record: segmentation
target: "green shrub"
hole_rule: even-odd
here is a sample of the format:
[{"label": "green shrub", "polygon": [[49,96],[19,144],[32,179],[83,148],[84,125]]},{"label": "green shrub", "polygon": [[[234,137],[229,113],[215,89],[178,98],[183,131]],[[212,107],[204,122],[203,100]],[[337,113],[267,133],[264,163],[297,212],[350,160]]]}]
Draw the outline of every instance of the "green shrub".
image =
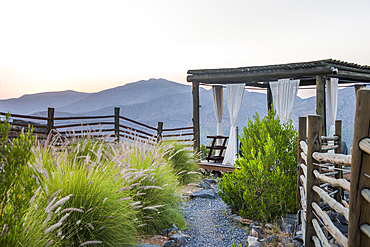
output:
[{"label": "green shrub", "polygon": [[272,111],[268,115],[261,120],[256,112],[254,118],[254,122],[248,120],[248,126],[244,128],[243,135],[240,139],[242,144],[241,148],[243,157],[238,159],[235,163],[241,169],[235,169],[234,173],[225,174],[220,184],[220,195],[225,202],[227,204],[235,210],[239,211],[241,216],[257,220],[262,220],[267,221],[291,212],[295,212],[296,208],[296,200],[295,196],[296,188],[296,166],[297,144],[297,133],[294,128],[291,121],[287,124],[281,125],[279,120]]},{"label": "green shrub", "polygon": [[18,236],[22,229],[24,213],[28,207],[28,203],[33,194],[32,190],[35,185],[35,181],[32,177],[25,176],[23,171],[32,155],[30,151],[34,141],[34,137],[32,135],[32,129],[25,133],[23,130],[18,138],[14,138],[12,141],[8,141],[8,135],[11,127],[9,123],[10,115],[7,115],[5,121],[0,124],[0,131],[1,135],[0,146],[0,185],[0,229],[1,233],[0,240],[0,246],[15,246]]},{"label": "green shrub", "polygon": [[175,174],[178,174],[180,185],[186,185],[198,181],[200,178],[199,167],[196,162],[197,158],[192,149],[183,145],[182,143],[177,142],[173,142],[165,146],[166,151],[164,157],[171,165]]}]

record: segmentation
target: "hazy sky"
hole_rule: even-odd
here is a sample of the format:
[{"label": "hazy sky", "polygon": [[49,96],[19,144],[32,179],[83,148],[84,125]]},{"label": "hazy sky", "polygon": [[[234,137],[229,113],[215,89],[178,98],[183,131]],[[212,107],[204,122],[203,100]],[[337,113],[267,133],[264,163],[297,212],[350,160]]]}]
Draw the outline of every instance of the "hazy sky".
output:
[{"label": "hazy sky", "polygon": [[366,0],[253,0],[168,0],[66,1],[16,1],[0,0],[0,99],[15,97],[31,93],[72,89],[78,91],[93,92],[144,79],[155,78],[163,78],[186,84],[187,70],[194,69],[247,66],[306,61],[330,58],[370,65],[370,1]]}]

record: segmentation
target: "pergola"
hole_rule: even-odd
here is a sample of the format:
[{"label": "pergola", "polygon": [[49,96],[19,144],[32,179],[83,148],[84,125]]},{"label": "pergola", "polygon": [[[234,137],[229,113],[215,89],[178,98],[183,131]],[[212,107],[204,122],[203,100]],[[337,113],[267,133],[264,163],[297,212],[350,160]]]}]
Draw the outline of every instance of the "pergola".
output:
[{"label": "pergola", "polygon": [[326,80],[330,78],[338,78],[340,84],[349,83],[370,82],[370,66],[351,63],[330,59],[316,61],[259,66],[232,68],[214,69],[188,70],[187,81],[192,83],[193,106],[193,115],[194,137],[195,141],[194,145],[197,150],[200,150],[199,92],[199,85],[217,86],[231,84],[242,83],[246,86],[258,88],[263,88],[267,89],[267,103],[269,110],[272,105],[272,95],[270,87],[270,82],[285,78],[294,79],[300,79],[299,86],[316,86],[316,114],[322,116],[323,126],[323,134],[326,134],[326,115],[325,106],[326,104],[325,91]]}]

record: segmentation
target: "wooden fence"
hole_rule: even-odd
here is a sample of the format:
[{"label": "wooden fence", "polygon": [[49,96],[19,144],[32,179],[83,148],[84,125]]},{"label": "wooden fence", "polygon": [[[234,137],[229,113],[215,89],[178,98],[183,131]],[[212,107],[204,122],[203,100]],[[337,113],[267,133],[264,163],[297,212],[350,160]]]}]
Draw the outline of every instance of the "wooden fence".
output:
[{"label": "wooden fence", "polygon": [[[87,116],[65,117],[55,117],[54,108],[48,108],[48,117],[43,117],[15,114],[11,114],[11,122],[12,128],[10,134],[10,138],[18,136],[22,128],[23,129],[27,129],[29,125],[33,127],[33,133],[40,139],[44,139],[51,132],[55,131],[65,137],[70,138],[77,138],[89,132],[93,137],[100,137],[110,135],[118,141],[122,139],[132,139],[149,140],[152,144],[160,140],[167,141],[172,140],[182,142],[188,146],[193,146],[194,131],[194,127],[170,128],[164,128],[163,122],[159,122],[156,127],[150,126],[122,116],[120,116],[120,108],[114,108],[114,114],[102,116]],[[7,114],[0,111],[0,115],[4,116]]]},{"label": "wooden fence", "polygon": [[[301,215],[303,237],[306,247],[317,246],[330,246],[328,239],[329,233],[341,246],[360,247],[370,246],[370,204],[370,158],[370,140],[369,136],[370,126],[370,90],[358,90],[357,99],[352,155],[340,155],[340,134],[339,129],[334,137],[325,137],[321,136],[322,125],[320,116],[308,116],[308,133],[306,142],[306,118],[299,118],[299,134],[298,177],[297,181],[298,185],[297,198],[302,206]],[[320,208],[320,198],[324,201],[334,210],[349,222],[348,239],[333,223],[327,213]],[[343,172],[348,172],[343,166],[351,168],[350,182],[342,178]],[[342,197],[342,190],[348,191],[350,199],[348,204]],[[323,145],[323,141],[335,141],[334,145]],[[337,150],[335,154],[323,152],[331,149]],[[340,121],[335,124],[340,128]],[[332,187],[334,191],[327,190]]]}]

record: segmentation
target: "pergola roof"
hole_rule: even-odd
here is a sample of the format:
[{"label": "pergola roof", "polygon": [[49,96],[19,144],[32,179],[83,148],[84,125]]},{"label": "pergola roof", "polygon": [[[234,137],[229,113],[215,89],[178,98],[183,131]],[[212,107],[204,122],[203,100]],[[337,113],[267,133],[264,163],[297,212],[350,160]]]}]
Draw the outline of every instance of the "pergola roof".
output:
[{"label": "pergola roof", "polygon": [[338,83],[370,82],[370,66],[351,63],[338,60],[327,59],[315,61],[294,63],[260,66],[256,66],[233,68],[209,69],[193,70],[188,70],[187,82],[198,82],[211,85],[235,83],[246,83],[247,86],[252,86],[266,88],[269,81],[274,81],[282,78],[301,79],[300,86],[312,85],[316,85],[316,76],[321,75],[328,77],[335,77],[340,79]]}]

